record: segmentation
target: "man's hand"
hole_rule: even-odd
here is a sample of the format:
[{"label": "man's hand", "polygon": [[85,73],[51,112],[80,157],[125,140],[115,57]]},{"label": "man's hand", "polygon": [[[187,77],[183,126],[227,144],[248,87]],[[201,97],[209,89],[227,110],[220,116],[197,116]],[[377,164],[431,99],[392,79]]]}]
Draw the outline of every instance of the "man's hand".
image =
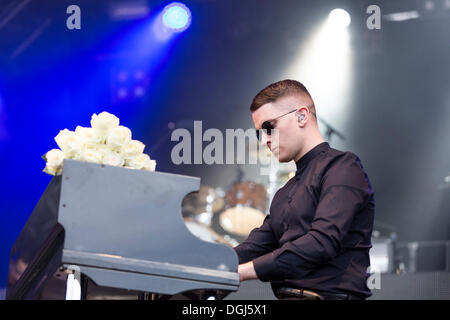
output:
[{"label": "man's hand", "polygon": [[238,272],[240,276],[240,281],[250,280],[253,279],[257,279],[257,276],[255,271],[254,266],[252,261],[246,263],[238,265]]}]

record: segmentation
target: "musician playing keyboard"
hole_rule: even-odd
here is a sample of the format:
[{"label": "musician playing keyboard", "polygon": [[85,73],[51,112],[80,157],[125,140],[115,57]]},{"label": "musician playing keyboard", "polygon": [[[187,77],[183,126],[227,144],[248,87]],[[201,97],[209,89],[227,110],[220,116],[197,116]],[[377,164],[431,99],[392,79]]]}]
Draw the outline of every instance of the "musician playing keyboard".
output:
[{"label": "musician playing keyboard", "polygon": [[[258,137],[263,145],[267,145],[280,162],[296,161],[297,173],[274,195],[269,212],[262,225],[251,232],[246,240],[235,248],[239,258],[238,270],[241,281],[252,279],[270,282],[276,296],[281,299],[364,299],[372,295],[366,283],[369,273],[369,253],[374,217],[374,194],[368,177],[358,157],[353,152],[345,152],[334,149],[324,140],[318,128],[316,110],[311,95],[301,83],[293,80],[285,80],[271,84],[258,93],[252,101],[250,109]],[[274,130],[278,130],[278,139],[273,139]]]}]

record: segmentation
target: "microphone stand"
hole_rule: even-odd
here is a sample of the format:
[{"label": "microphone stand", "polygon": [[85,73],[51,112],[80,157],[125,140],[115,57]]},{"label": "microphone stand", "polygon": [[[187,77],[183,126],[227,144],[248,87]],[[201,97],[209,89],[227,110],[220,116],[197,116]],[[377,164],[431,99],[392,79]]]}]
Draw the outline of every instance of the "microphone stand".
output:
[{"label": "microphone stand", "polygon": [[336,135],[343,140],[345,140],[345,136],[336,129],[333,127],[331,125],[321,118],[318,118],[318,120],[322,122],[326,127],[326,138],[329,143],[331,142],[331,138],[334,133]]}]

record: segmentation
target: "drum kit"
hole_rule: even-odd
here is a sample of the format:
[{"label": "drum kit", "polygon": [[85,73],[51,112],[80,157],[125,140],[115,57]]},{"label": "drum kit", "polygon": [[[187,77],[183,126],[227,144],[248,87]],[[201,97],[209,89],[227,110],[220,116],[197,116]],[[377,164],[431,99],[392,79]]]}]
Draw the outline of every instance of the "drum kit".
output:
[{"label": "drum kit", "polygon": [[269,177],[269,181],[266,188],[263,184],[248,180],[242,181],[242,175],[226,190],[209,186],[202,185],[199,191],[188,194],[183,200],[182,205],[182,212],[183,218],[188,229],[195,235],[204,241],[217,242],[226,244],[233,247],[244,241],[253,229],[261,226],[265,217],[269,212],[270,203],[277,189],[281,187],[295,174],[295,163],[285,166],[279,166],[277,171]]}]

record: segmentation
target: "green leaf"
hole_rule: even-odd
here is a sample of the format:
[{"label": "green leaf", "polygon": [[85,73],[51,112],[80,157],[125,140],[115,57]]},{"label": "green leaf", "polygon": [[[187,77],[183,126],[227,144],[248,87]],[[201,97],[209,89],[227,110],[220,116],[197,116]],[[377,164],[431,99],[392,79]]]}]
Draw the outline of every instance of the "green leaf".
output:
[{"label": "green leaf", "polygon": [[44,159],[45,162],[47,162],[46,154],[48,153],[46,153],[40,157],[43,159]]},{"label": "green leaf", "polygon": [[43,171],[44,172],[50,175],[54,175],[52,174],[51,174],[48,170],[46,166]]}]

